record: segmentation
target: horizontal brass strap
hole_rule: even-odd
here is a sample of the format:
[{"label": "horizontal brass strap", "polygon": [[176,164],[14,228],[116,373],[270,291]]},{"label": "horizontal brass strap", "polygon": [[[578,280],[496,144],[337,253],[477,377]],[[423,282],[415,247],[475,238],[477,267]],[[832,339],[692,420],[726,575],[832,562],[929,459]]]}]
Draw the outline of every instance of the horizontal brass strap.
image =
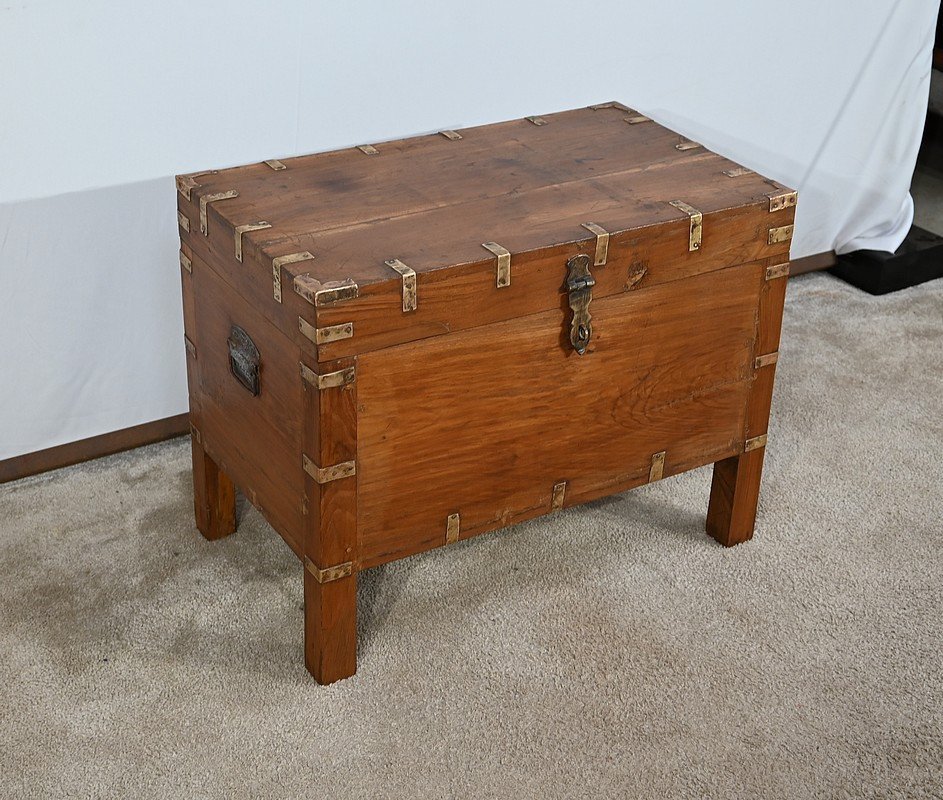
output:
[{"label": "horizontal brass strap", "polygon": [[335,581],[353,574],[353,562],[348,562],[325,568],[319,568],[310,558],[305,557],[304,561],[305,569],[316,579],[319,584],[323,584]]}]

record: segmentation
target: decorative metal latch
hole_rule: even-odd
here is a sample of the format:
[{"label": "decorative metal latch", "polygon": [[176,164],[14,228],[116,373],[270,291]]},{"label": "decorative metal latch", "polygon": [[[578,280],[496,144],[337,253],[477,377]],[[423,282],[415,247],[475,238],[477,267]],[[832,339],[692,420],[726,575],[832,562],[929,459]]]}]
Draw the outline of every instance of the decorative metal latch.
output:
[{"label": "decorative metal latch", "polygon": [[233,325],[228,339],[230,368],[231,372],[238,382],[255,396],[260,395],[260,356],[257,347],[248,335],[241,327]]},{"label": "decorative metal latch", "polygon": [[567,261],[568,273],[566,283],[572,315],[570,330],[570,341],[577,353],[582,356],[587,348],[592,334],[591,317],[589,310],[589,306],[592,299],[592,288],[595,284],[595,280],[590,271],[591,260],[589,256],[584,254],[578,254]]}]

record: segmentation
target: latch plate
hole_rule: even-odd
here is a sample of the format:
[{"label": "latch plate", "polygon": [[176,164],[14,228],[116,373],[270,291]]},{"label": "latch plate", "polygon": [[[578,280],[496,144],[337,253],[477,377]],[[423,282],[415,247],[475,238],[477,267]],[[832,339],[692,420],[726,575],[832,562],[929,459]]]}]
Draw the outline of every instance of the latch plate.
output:
[{"label": "latch plate", "polygon": [[570,326],[570,341],[577,354],[582,355],[586,352],[592,333],[591,318],[589,307],[592,297],[592,288],[595,284],[595,280],[590,271],[591,261],[589,256],[585,254],[578,254],[567,261],[568,272],[566,282],[566,286],[569,297],[569,304],[572,314]]}]

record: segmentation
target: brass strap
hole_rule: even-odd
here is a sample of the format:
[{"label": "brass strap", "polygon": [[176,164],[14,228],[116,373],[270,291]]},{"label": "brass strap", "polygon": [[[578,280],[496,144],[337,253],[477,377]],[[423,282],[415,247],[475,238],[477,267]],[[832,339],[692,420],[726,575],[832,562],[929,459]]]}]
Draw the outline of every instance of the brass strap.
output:
[{"label": "brass strap", "polygon": [[790,269],[790,262],[780,264],[768,267],[766,271],[766,281],[788,276]]},{"label": "brass strap", "polygon": [[777,351],[767,354],[757,356],[754,361],[754,369],[758,369],[778,363],[779,352]]},{"label": "brass strap", "polygon": [[769,200],[769,211],[772,213],[787,208],[797,206],[797,191],[782,191],[768,194]]},{"label": "brass strap", "polygon": [[262,221],[236,226],[234,229],[234,240],[235,256],[238,262],[243,262],[243,235],[247,232],[268,229],[272,227],[268,222]]},{"label": "brass strap", "polygon": [[300,366],[301,374],[304,380],[319,390],[340,387],[354,382],[355,378],[355,368],[352,366],[337,371],[321,374],[316,373],[301,362]]},{"label": "brass strap", "polygon": [[440,132],[440,136],[441,135],[448,139],[453,141],[460,140],[463,138],[460,134],[453,130],[444,130]]},{"label": "brass strap", "polygon": [[324,344],[353,337],[353,322],[318,328],[317,328],[299,316],[299,329],[302,334],[311,341],[318,345]]},{"label": "brass strap", "polygon": [[702,237],[702,227],[703,217],[701,212],[688,204],[680,200],[672,200],[669,204],[688,215],[690,219],[689,240],[689,251],[696,251],[700,249]]},{"label": "brass strap", "polygon": [[601,266],[606,264],[608,252],[609,238],[609,234],[606,230],[596,223],[581,223],[581,226],[595,235],[596,240],[594,266]]},{"label": "brass strap", "polygon": [[305,569],[316,579],[319,584],[323,584],[335,581],[353,574],[353,562],[345,562],[341,564],[321,569],[310,558],[305,557],[304,561]]},{"label": "brass strap", "polygon": [[196,350],[195,346],[193,342],[189,337],[185,335],[184,338],[186,351],[191,357],[196,358]]},{"label": "brass strap", "polygon": [[311,304],[317,307],[323,307],[340,301],[352,299],[359,296],[359,287],[350,277],[342,281],[329,281],[322,283],[308,274],[303,274],[295,277],[293,284],[294,291]]},{"label": "brass strap", "polygon": [[263,162],[265,164],[275,171],[285,170],[287,168],[285,164],[278,160],[274,159],[270,159]]},{"label": "brass strap", "polygon": [[286,265],[315,259],[314,255],[307,251],[303,251],[273,258],[272,265],[273,289],[273,294],[275,301],[282,303],[281,268]]},{"label": "brass strap", "polygon": [[495,255],[497,260],[496,275],[496,287],[501,288],[509,286],[511,282],[511,253],[505,248],[495,242],[486,242],[481,245]]},{"label": "brass strap", "polygon": [[370,145],[361,145],[356,148],[365,154],[370,155],[375,155],[380,152],[374,146]]},{"label": "brass strap", "polygon": [[768,240],[768,244],[771,245],[788,241],[792,239],[794,230],[794,225],[788,225],[780,227],[772,228],[769,231]]},{"label": "brass strap", "polygon": [[341,479],[354,476],[356,473],[356,464],[354,460],[343,462],[327,467],[318,467],[307,455],[303,455],[303,469],[319,484],[324,484]]},{"label": "brass strap", "polygon": [[454,513],[447,516],[446,539],[446,544],[451,544],[458,540],[460,533],[461,526],[459,513]]},{"label": "brass strap", "polygon": [[184,231],[189,232],[190,230],[190,220],[185,215],[178,211],[177,214],[178,224]]},{"label": "brass strap", "polygon": [[682,151],[686,151],[702,147],[702,145],[696,142],[688,140],[685,140],[675,145],[675,149]]},{"label": "brass strap", "polygon": [[551,511],[560,511],[564,506],[567,481],[557,483],[553,486],[551,502]]},{"label": "brass strap", "polygon": [[417,277],[415,271],[397,258],[385,260],[385,264],[400,274],[402,278],[402,309],[404,313],[416,310],[418,301],[417,296]]},{"label": "brass strap", "polygon": [[625,121],[630,124],[633,125],[652,121],[650,117],[640,114],[634,114],[625,118]]},{"label": "brass strap", "polygon": [[539,116],[529,116],[524,118],[536,126],[541,126],[547,124],[547,121],[543,118]]},{"label": "brass strap", "polygon": [[183,251],[179,251],[179,257],[180,263],[183,269],[185,269],[188,273],[192,273],[192,261]]},{"label": "brass strap", "polygon": [[187,200],[191,200],[192,190],[202,185],[195,181],[195,178],[205,175],[217,174],[219,170],[210,170],[208,171],[194,173],[187,175],[181,175],[176,177],[176,185],[177,189]]},{"label": "brass strap", "polygon": [[649,483],[663,479],[666,451],[661,451],[652,455],[649,477]]},{"label": "brass strap", "polygon": [[235,190],[228,190],[228,191],[209,194],[205,195],[200,198],[200,228],[204,236],[208,236],[207,205],[223,200],[238,197],[238,192]]},{"label": "brass strap", "polygon": [[731,178],[754,174],[754,171],[748,168],[741,166],[737,166],[728,170],[724,170],[723,174]]},{"label": "brass strap", "polygon": [[744,452],[749,452],[766,446],[767,442],[767,434],[763,434],[746,440],[744,447]]}]

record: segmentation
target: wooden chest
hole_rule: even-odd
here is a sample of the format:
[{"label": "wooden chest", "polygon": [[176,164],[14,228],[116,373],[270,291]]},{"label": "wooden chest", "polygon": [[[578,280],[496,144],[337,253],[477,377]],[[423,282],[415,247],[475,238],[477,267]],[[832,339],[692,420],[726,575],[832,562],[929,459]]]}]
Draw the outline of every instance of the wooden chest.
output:
[{"label": "wooden chest", "polygon": [[308,668],[322,684],[354,674],[356,663],[356,578],[358,571],[714,462],[706,531],[726,546],[748,539],[753,533],[797,194],[685,139],[617,102],[589,108],[177,178],[197,527],[210,539],[235,530],[234,487],[239,487],[304,563],[305,655]]}]

